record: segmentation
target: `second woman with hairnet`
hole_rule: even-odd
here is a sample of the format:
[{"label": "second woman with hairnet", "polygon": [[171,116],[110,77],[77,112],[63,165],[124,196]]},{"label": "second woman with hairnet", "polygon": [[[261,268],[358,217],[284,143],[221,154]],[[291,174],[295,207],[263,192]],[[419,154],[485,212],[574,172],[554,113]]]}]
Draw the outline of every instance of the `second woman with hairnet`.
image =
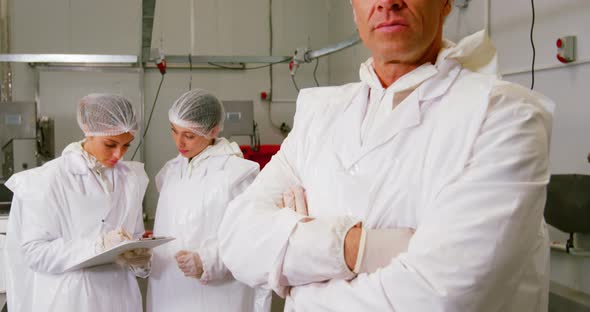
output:
[{"label": "second woman with hairnet", "polygon": [[156,177],[156,185],[160,195],[155,219],[154,236],[174,236],[176,240],[153,250],[152,271],[149,282],[147,300],[147,312],[204,311],[268,311],[270,306],[270,292],[251,288],[235,280],[222,261],[219,254],[217,231],[229,202],[251,184],[259,171],[259,164],[242,158],[242,153],[237,144],[216,136],[222,131],[225,114],[221,102],[212,94],[203,90],[193,90],[182,95],[173,105],[169,112],[172,136],[180,155],[166,163]]}]

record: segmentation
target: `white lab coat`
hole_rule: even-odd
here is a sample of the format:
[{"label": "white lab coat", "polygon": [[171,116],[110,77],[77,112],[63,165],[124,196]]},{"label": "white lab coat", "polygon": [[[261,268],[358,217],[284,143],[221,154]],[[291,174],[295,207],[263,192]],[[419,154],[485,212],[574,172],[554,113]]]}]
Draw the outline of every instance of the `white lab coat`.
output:
[{"label": "white lab coat", "polygon": [[[20,244],[21,240],[22,218],[22,202],[18,196],[14,196],[11,205],[10,213],[8,221],[6,242],[4,252],[6,268],[6,288],[7,304],[10,308],[10,312],[32,312],[30,296],[34,278],[34,272],[26,265]],[[14,183],[17,179],[15,174],[15,179],[10,179],[6,184],[8,188],[14,190]],[[28,170],[20,173],[21,177],[32,172],[32,170]]]},{"label": "white lab coat", "polygon": [[[241,151],[236,143],[229,143],[225,138],[217,138],[215,143],[207,148],[189,162],[187,158],[180,155],[166,163],[156,177],[156,183],[160,194],[154,228],[154,236],[175,236],[175,241],[153,249],[152,270],[148,284],[147,311],[151,312],[198,311],[257,311],[261,312],[270,310],[270,290],[256,290],[234,279],[222,261],[218,251],[217,230],[229,202],[251,184],[259,171],[259,164],[243,159]],[[187,250],[198,253],[203,263],[204,272],[200,280],[185,276],[178,267],[174,255],[181,250]]]},{"label": "white lab coat", "polygon": [[[222,258],[236,278],[250,285],[267,285],[283,295],[287,294],[285,286],[294,285],[287,299],[286,310],[311,311],[490,312],[494,311],[533,312],[547,311],[549,250],[543,211],[549,174],[549,147],[553,104],[543,96],[514,84],[498,80],[494,72],[495,54],[481,32],[455,45],[446,42],[433,69],[435,74],[421,83],[380,124],[372,125],[372,133],[361,145],[360,131],[369,90],[366,81],[342,86],[302,90],[298,99],[294,127],[278,153],[260,174],[250,188],[230,204],[219,232]],[[407,251],[375,273],[353,276],[344,263],[342,246],[347,227],[359,220],[368,228],[416,228]],[[277,208],[274,203],[288,187],[299,183],[306,189],[309,215],[326,225],[321,227],[298,222],[302,217],[290,210]]]},{"label": "white lab coat", "polygon": [[[141,205],[148,181],[142,164],[121,161],[113,169],[114,192],[107,193],[92,173],[82,155],[67,147],[62,156],[40,167],[14,175],[6,184],[14,193],[14,201],[17,208],[13,225],[18,225],[10,231],[19,234],[13,238],[18,239],[24,261],[33,272],[20,266],[13,272],[18,279],[24,273],[21,287],[16,288],[20,301],[29,304],[31,311],[97,311],[142,312],[141,297],[135,275],[128,268],[114,264],[73,271],[67,269],[98,252],[97,243],[101,234],[120,227],[131,232],[136,239],[144,233]],[[33,275],[33,281],[26,277]],[[30,285],[24,290],[23,285]],[[21,311],[29,309],[23,307]]]}]

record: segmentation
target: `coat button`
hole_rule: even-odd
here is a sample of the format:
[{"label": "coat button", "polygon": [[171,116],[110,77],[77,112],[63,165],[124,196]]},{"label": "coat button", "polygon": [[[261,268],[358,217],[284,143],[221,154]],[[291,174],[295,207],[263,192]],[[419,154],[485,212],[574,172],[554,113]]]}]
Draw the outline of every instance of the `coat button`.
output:
[{"label": "coat button", "polygon": [[357,173],[358,175],[358,173],[360,169],[358,164],[356,164],[350,168],[349,171],[348,171],[351,176],[355,176]]}]

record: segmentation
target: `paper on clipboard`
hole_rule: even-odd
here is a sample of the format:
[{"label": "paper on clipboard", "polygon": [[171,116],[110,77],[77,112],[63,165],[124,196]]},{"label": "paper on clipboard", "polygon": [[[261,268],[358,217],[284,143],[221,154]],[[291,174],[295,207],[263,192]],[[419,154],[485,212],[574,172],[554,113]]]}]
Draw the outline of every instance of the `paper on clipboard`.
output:
[{"label": "paper on clipboard", "polygon": [[127,251],[142,248],[151,249],[176,239],[172,237],[162,237],[160,238],[151,238],[129,241],[124,242],[89,258],[67,269],[67,271],[72,271],[81,269],[105,264],[114,263],[119,255]]}]

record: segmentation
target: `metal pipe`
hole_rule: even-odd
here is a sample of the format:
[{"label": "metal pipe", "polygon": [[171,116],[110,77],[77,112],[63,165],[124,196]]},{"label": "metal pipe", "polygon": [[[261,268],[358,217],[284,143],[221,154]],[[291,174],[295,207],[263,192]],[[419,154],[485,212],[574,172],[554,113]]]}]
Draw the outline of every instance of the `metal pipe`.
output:
[{"label": "metal pipe", "polygon": [[485,0],[484,3],[484,26],[486,33],[486,34],[489,38],[491,35],[491,22],[490,24],[491,16],[491,1],[489,0]]},{"label": "metal pipe", "polygon": [[[2,39],[0,43],[0,53],[10,53],[10,20],[9,11],[10,7],[9,0],[0,0],[0,28],[1,34],[0,36]],[[4,64],[0,64],[0,77],[1,81],[0,86],[0,94],[1,96],[0,101],[7,102],[12,101],[12,69],[11,64],[8,63]]]},{"label": "metal pipe", "polygon": [[[576,66],[583,65],[590,63],[590,58],[583,58],[570,63],[565,63],[567,64],[560,63],[541,65],[535,66],[535,72],[564,68]],[[521,68],[513,69],[509,69],[500,73],[502,76],[506,76],[520,74],[529,73],[531,70],[530,66]]]},{"label": "metal pipe", "polygon": [[585,250],[581,249],[571,248],[568,249],[565,243],[553,242],[550,245],[550,249],[554,251],[557,251],[569,254],[570,255],[580,257],[590,257],[590,251]]},{"label": "metal pipe", "polygon": [[134,55],[105,55],[83,54],[0,54],[0,62],[27,63],[46,63],[85,64],[136,64],[138,61],[138,56]]},{"label": "metal pipe", "polygon": [[[270,64],[282,63],[291,61],[294,58],[290,56],[216,56],[198,55],[196,56],[191,56],[193,64],[247,64],[251,63]],[[310,62],[317,58],[323,57],[340,51],[355,45],[361,42],[361,38],[356,34],[341,42],[334,45],[316,50],[306,52],[305,57],[305,62]],[[169,65],[176,64],[189,64],[189,57],[184,55],[166,55],[166,60]]]},{"label": "metal pipe", "polygon": [[[289,56],[218,56],[196,55],[192,55],[191,58],[193,64],[206,64],[210,63],[217,64],[244,64],[253,63],[266,64],[286,62],[290,61],[293,58]],[[165,57],[168,65],[175,64],[189,64],[189,55],[166,55]]]},{"label": "metal pipe", "polygon": [[361,40],[358,34],[356,34],[341,42],[329,47],[323,48],[316,50],[307,52],[305,58],[306,62],[310,62],[315,59],[329,55],[340,51],[353,46],[361,42]]},{"label": "metal pipe", "polygon": [[140,67],[133,67],[115,66],[103,65],[99,66],[97,65],[93,66],[73,65],[35,65],[34,68],[40,71],[47,72],[90,72],[94,73],[98,72],[103,73],[140,73],[144,69]]},{"label": "metal pipe", "polygon": [[567,244],[563,243],[552,242],[550,245],[551,250],[560,251],[566,253],[567,251],[566,245]]}]

